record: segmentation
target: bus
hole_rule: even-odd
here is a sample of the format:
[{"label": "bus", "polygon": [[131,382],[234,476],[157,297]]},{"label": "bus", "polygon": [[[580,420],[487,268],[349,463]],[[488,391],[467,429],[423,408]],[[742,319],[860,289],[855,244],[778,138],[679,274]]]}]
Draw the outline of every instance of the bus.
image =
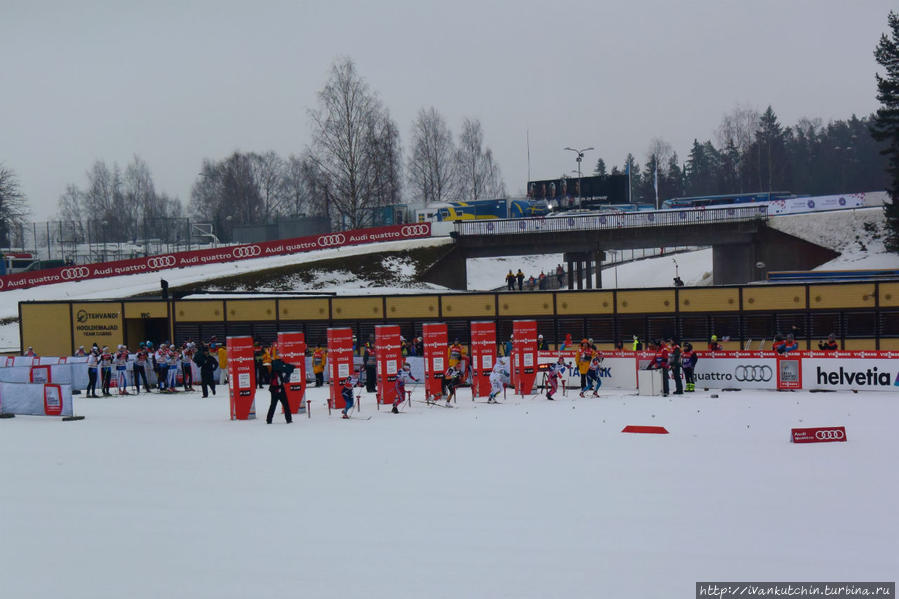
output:
[{"label": "bus", "polygon": [[552,212],[549,203],[544,200],[536,200],[518,199],[512,200],[500,199],[433,204],[416,211],[416,222],[429,221],[433,222],[444,221],[520,218],[544,216]]}]

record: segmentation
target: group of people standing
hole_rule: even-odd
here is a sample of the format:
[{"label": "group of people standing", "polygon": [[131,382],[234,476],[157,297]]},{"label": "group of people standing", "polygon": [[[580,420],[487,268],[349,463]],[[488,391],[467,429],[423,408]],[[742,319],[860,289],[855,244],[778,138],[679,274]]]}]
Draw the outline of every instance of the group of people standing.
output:
[{"label": "group of people standing", "polygon": [[[517,284],[517,291],[522,291],[526,288],[529,290],[537,289],[542,290],[555,287],[562,288],[564,283],[565,271],[560,263],[556,268],[554,273],[542,271],[536,276],[532,275],[526,278],[524,272],[519,268],[515,274],[511,268],[505,277],[507,289],[515,292]],[[554,275],[557,280],[557,285],[553,286],[550,281]]]}]

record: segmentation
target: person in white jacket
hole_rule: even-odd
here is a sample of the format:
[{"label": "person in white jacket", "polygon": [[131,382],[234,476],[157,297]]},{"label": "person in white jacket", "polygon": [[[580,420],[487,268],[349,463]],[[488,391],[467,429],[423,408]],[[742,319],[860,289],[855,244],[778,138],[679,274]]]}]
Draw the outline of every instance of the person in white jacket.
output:
[{"label": "person in white jacket", "polygon": [[488,403],[496,403],[496,398],[503,390],[504,386],[509,380],[509,369],[506,357],[500,357],[495,363],[490,375],[489,379],[491,386],[491,392],[488,398]]}]

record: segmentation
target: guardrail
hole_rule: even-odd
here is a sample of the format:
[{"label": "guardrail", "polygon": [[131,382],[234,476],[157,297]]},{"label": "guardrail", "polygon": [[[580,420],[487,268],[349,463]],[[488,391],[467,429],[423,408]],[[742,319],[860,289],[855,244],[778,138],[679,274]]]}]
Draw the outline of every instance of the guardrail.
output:
[{"label": "guardrail", "polygon": [[596,214],[513,219],[496,219],[476,221],[455,221],[455,236],[509,235],[514,234],[547,233],[564,233],[574,231],[658,227],[764,221],[768,220],[768,207],[764,205],[754,205],[657,211]]}]

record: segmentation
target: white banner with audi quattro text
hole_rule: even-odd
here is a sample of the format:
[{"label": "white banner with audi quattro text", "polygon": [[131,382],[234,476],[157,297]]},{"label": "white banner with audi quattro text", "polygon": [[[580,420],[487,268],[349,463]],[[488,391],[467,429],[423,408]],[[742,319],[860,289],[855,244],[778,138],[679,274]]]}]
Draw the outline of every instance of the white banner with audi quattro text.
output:
[{"label": "white banner with audi quattro text", "polygon": [[773,352],[732,352],[697,352],[698,360],[694,370],[695,383],[697,388],[720,389],[777,389],[777,354]]},{"label": "white banner with audi quattro text", "polygon": [[806,389],[827,390],[887,391],[899,393],[899,352],[874,351],[829,352],[808,351],[802,353],[802,387]]},{"label": "white banner with audi quattro text", "polygon": [[0,382],[0,414],[48,416],[57,416],[64,417],[73,415],[73,409],[72,390],[70,385],[61,384],[13,383]]}]

